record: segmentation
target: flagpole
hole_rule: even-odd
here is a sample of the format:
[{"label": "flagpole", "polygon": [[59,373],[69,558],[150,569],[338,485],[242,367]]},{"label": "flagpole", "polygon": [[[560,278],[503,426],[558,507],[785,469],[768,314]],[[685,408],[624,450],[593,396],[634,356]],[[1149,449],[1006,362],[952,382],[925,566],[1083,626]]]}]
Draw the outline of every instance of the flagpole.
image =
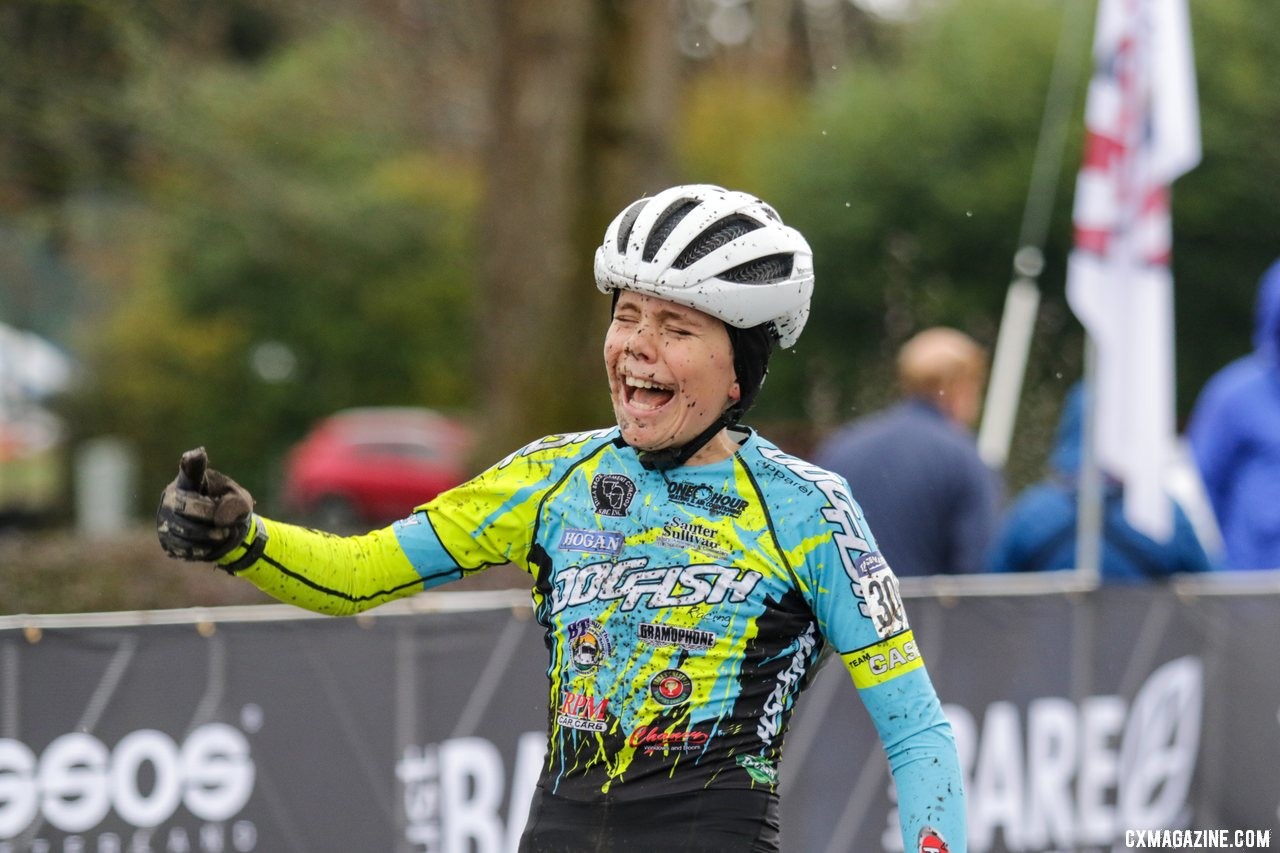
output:
[{"label": "flagpole", "polygon": [[1014,278],[1008,288],[992,362],[992,368],[977,440],[978,453],[989,467],[1002,470],[1007,462],[1041,296],[1037,280],[1044,267],[1043,249],[1055,200],[1067,135],[1068,121],[1086,52],[1078,48],[1088,34],[1088,3],[1073,2],[1064,4],[1063,23],[1048,88],[1025,207],[1013,263]]},{"label": "flagpole", "polygon": [[1097,456],[1097,421],[1096,417],[1097,349],[1092,337],[1085,335],[1081,435],[1081,454],[1079,476],[1077,484],[1076,574],[1093,588],[1100,584],[1103,525],[1103,477]]}]

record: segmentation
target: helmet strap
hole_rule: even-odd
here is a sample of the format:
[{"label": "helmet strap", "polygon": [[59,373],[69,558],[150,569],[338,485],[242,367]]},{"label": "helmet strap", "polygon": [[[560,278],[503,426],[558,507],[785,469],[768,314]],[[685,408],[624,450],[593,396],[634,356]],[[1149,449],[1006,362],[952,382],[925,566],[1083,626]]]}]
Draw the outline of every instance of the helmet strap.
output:
[{"label": "helmet strap", "polygon": [[667,447],[654,450],[637,450],[639,461],[646,470],[664,472],[683,465],[722,430],[735,424],[739,418],[735,415],[736,407],[732,407],[723,413],[708,427],[684,445],[676,447]]}]

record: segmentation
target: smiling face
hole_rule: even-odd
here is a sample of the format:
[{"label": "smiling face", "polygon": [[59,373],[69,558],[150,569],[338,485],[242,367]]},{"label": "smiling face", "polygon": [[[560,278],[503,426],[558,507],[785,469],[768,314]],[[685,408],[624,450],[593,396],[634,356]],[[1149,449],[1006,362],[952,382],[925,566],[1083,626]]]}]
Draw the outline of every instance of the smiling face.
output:
[{"label": "smiling face", "polygon": [[[735,375],[731,345],[725,323],[702,312],[669,301],[624,290],[619,295],[605,340],[604,353],[614,411],[624,439],[635,449],[650,451],[686,445],[742,396]],[[722,433],[697,452],[687,464],[704,464],[733,455],[735,445]]]}]

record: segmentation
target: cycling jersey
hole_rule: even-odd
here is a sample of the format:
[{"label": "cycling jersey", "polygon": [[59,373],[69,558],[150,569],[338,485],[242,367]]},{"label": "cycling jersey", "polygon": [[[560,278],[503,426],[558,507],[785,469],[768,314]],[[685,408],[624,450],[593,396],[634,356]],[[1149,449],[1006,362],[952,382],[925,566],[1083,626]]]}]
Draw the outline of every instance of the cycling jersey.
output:
[{"label": "cycling jersey", "polygon": [[531,574],[536,618],[547,631],[549,749],[538,787],[560,800],[621,803],[703,791],[775,791],[785,732],[797,700],[827,644],[840,654],[877,729],[894,773],[906,849],[918,850],[921,838],[941,833],[955,853],[964,850],[964,803],[953,740],[906,618],[893,572],[882,558],[844,479],[790,455],[748,429],[731,432],[740,443],[735,456],[712,464],[648,471],[614,429],[545,438],[526,446],[467,483],[445,493],[389,527],[360,537],[336,537],[260,519],[266,550],[242,575],[275,597],[324,613],[352,613],[501,563],[514,563]]}]

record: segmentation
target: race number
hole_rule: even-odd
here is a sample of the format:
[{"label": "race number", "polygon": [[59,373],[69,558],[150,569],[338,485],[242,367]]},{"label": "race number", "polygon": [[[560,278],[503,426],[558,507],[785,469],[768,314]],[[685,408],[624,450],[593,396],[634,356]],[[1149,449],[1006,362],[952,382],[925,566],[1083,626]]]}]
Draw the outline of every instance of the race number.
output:
[{"label": "race number", "polygon": [[897,578],[887,565],[859,578],[859,585],[867,610],[867,614],[874,624],[878,636],[884,639],[906,630],[908,626],[907,620],[899,589]]}]

